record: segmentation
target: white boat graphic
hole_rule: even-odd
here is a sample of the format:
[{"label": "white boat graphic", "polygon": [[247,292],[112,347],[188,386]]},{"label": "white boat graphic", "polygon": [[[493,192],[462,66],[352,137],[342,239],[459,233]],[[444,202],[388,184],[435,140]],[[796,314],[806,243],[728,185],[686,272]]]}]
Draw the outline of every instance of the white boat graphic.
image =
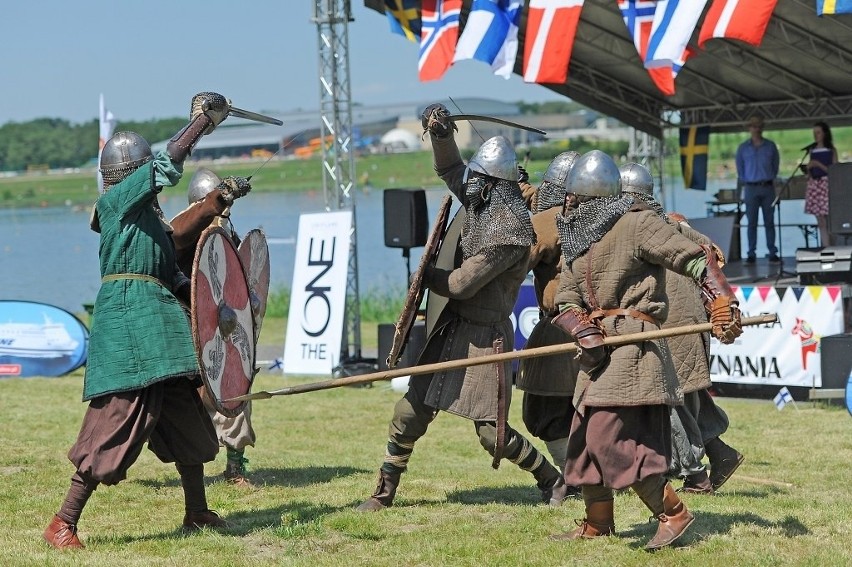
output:
[{"label": "white boat graphic", "polygon": [[53,322],[43,313],[44,324],[30,323],[0,323],[0,356],[13,356],[31,358],[57,358],[73,355],[80,342],[71,338],[64,325]]}]

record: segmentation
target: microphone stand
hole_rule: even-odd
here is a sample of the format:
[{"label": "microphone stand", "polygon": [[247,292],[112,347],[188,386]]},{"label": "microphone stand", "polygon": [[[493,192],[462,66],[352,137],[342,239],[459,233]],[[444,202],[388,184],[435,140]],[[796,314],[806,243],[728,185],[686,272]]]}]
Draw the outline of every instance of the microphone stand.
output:
[{"label": "microphone stand", "polygon": [[804,150],[804,154],[786,181],[781,190],[777,194],[772,204],[776,211],[776,224],[779,262],[777,273],[770,273],[763,277],[759,277],[753,281],[758,281],[762,279],[775,279],[775,284],[783,277],[794,277],[798,274],[794,272],[788,272],[783,269],[784,263],[780,206],[780,202],[784,196],[789,194],[790,185],[793,177],[797,172],[802,170],[806,159],[808,157],[813,146],[809,145]]}]

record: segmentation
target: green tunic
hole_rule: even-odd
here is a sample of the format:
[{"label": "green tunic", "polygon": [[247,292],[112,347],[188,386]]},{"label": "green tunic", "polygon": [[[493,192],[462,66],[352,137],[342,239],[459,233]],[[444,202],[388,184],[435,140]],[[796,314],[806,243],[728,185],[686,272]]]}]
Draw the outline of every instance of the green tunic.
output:
[{"label": "green tunic", "polygon": [[180,179],[182,171],[180,164],[173,164],[166,153],[159,153],[154,161],[142,166],[98,199],[95,210],[100,226],[100,266],[102,284],[96,299],[91,328],[83,395],[84,401],[107,394],[138,389],[174,376],[198,374],[197,360],[187,317],[172,291],[173,285],[182,274],[176,268],[174,245],[153,205],[157,194],[163,186],[172,186]]}]

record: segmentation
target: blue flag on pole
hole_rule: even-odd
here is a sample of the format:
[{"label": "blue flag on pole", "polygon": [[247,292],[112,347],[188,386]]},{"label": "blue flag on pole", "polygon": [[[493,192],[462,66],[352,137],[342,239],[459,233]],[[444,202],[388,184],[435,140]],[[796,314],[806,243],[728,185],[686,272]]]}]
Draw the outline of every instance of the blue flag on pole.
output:
[{"label": "blue flag on pole", "polygon": [[691,189],[706,190],[709,147],[710,126],[680,128],[680,155],[684,186]]}]

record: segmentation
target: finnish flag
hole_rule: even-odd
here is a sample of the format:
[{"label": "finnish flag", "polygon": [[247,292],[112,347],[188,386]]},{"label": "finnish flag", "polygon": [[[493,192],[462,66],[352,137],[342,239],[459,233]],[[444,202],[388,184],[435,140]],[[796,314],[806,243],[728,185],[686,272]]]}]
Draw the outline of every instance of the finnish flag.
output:
[{"label": "finnish flag", "polygon": [[783,409],[787,403],[791,403],[794,402],[792,395],[786,386],[781,388],[779,392],[775,395],[774,400],[776,407],[779,411]]}]

